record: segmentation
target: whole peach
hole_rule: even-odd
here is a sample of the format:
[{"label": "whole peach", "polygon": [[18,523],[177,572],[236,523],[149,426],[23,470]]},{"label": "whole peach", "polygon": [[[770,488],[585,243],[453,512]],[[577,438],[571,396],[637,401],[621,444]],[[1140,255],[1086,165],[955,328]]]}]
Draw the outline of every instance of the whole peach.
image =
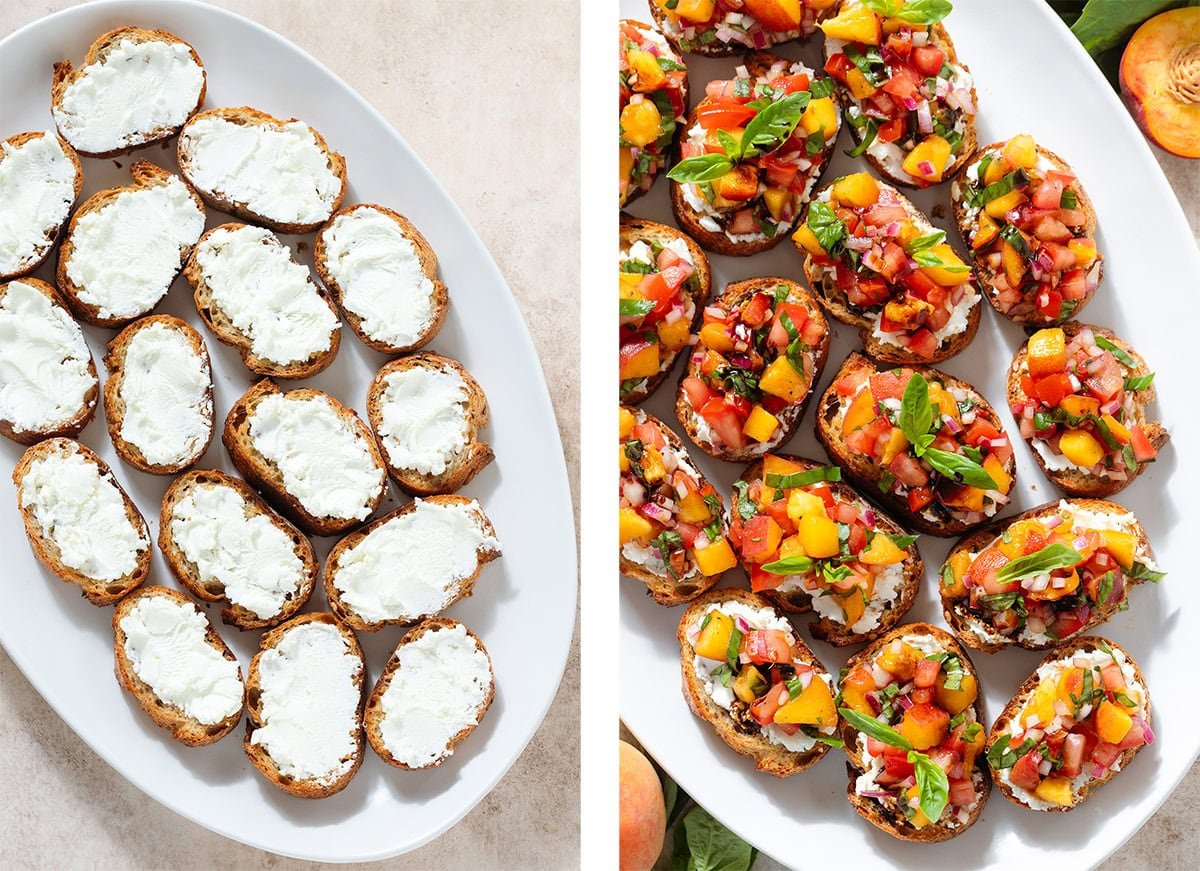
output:
[{"label": "whole peach", "polygon": [[620,871],[648,871],[656,862],[662,850],[665,836],[666,814],[664,795],[657,773],[647,758],[629,743],[621,740],[619,762],[620,806]]}]

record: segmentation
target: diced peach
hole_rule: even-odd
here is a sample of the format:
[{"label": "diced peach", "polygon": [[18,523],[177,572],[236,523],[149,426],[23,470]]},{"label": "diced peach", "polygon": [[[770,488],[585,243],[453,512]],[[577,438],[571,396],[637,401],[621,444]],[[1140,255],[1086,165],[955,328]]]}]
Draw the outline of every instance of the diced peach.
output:
[{"label": "diced peach", "polygon": [[1035,790],[1035,795],[1044,801],[1067,807],[1074,806],[1074,797],[1071,779],[1064,776],[1052,776],[1044,779],[1040,782]]},{"label": "diced peach", "polygon": [[619,284],[619,298],[625,300],[638,300],[644,298],[639,288],[644,277],[641,273],[621,272]]},{"label": "diced peach", "polygon": [[869,387],[864,387],[857,395],[847,410],[843,418],[841,431],[843,437],[868,424],[877,417],[875,409],[875,400]]},{"label": "diced peach", "polygon": [[1074,699],[1082,696],[1084,668],[1076,666],[1070,666],[1062,671],[1058,679],[1056,686],[1057,699],[1068,705],[1072,705]]},{"label": "diced peach", "polygon": [[1132,719],[1130,715],[1123,707],[1105,699],[1101,702],[1096,712],[1096,724],[1097,734],[1101,741],[1113,744],[1119,744],[1125,737],[1132,726]]},{"label": "diced peach", "polygon": [[932,183],[941,181],[944,173],[951,161],[951,146],[947,140],[936,134],[930,134],[917,144],[902,162],[902,169],[915,179]]},{"label": "diced peach", "polygon": [[619,437],[624,440],[630,435],[636,423],[636,417],[633,412],[626,408],[619,408]]},{"label": "diced peach", "polygon": [[797,371],[786,357],[778,357],[766,367],[759,379],[759,387],[763,392],[783,399],[790,403],[799,401],[808,392],[809,384],[805,377]]},{"label": "diced peach", "polygon": [[993,158],[989,163],[984,172],[983,181],[985,185],[989,185],[999,180],[1012,171],[1013,167],[1001,156]]},{"label": "diced peach", "polygon": [[1005,240],[1000,240],[1002,263],[1009,286],[1014,288],[1019,287],[1025,275],[1026,265],[1024,260],[1014,247]]},{"label": "diced peach", "polygon": [[787,508],[787,514],[792,520],[797,522],[802,518],[808,516],[827,517],[825,502],[818,496],[803,490],[797,489],[791,491],[788,497]]},{"label": "diced peach", "polygon": [[649,92],[658,89],[666,80],[666,73],[659,64],[657,58],[649,52],[638,49],[631,49],[627,54],[627,60],[630,67],[637,75],[634,90],[640,92]]},{"label": "diced peach", "polygon": [[864,5],[847,5],[843,6],[837,15],[824,21],[819,25],[826,37],[871,45],[879,45],[881,38],[881,27],[879,17]]},{"label": "diced peach", "polygon": [[805,132],[810,135],[823,130],[827,139],[837,128],[837,108],[830,96],[811,100],[801,116],[800,125]]},{"label": "diced peach", "polygon": [[684,522],[695,525],[706,525],[711,521],[712,517],[711,511],[703,496],[697,491],[692,491],[678,500],[678,518]]},{"label": "diced peach", "polygon": [[947,738],[950,716],[944,709],[927,703],[915,704],[906,710],[899,725],[898,731],[918,750],[925,750],[940,744]]},{"label": "diced peach", "polygon": [[[915,828],[919,829],[930,825],[931,821],[919,806],[913,809],[913,815],[908,818],[908,822]],[[904,796],[907,802],[915,798],[919,799],[921,789],[915,784],[905,789]]]},{"label": "diced peach", "polygon": [[709,577],[717,575],[737,565],[738,560],[731,547],[723,537],[714,542],[709,542],[706,547],[693,551],[693,556],[698,567],[702,574]]},{"label": "diced peach", "polygon": [[712,18],[715,7],[715,0],[679,0],[674,10],[675,15],[684,20],[695,23],[706,23]]},{"label": "diced peach", "polygon": [[1200,82],[1200,7],[1190,6],[1164,12],[1149,19],[1136,30],[1124,49],[1119,74],[1122,94],[1135,120],[1149,139],[1168,152],[1184,157],[1200,158]]},{"label": "diced peach", "polygon": [[794,195],[785,189],[774,187],[768,187],[763,193],[763,198],[769,212],[776,221],[781,221],[791,212],[789,208],[794,199]]},{"label": "diced peach", "polygon": [[1094,244],[1089,244],[1090,240],[1075,239],[1071,239],[1067,244],[1068,249],[1075,255],[1077,267],[1086,269],[1093,263],[1097,256],[1097,250]]},{"label": "diced peach", "polygon": [[905,643],[901,643],[899,650],[895,650],[893,645],[889,645],[880,656],[877,661],[880,667],[903,681],[911,680],[915,671],[915,664],[917,660],[923,658],[922,654],[914,647]]},{"label": "diced peach", "polygon": [[1013,190],[986,203],[985,211],[990,217],[999,218],[1004,216],[1026,200],[1025,194],[1019,190]]},{"label": "diced peach", "polygon": [[731,202],[744,202],[750,200],[758,193],[758,169],[750,164],[739,164],[712,182],[715,193],[720,197]]},{"label": "diced peach", "polygon": [[1069,461],[1080,467],[1089,468],[1099,463],[1106,453],[1104,448],[1099,441],[1086,430],[1078,429],[1070,429],[1061,434],[1059,446],[1060,450]]},{"label": "diced peach", "polygon": [[659,372],[660,364],[659,345],[646,343],[641,347],[628,354],[621,354],[619,376],[622,381],[653,376]]},{"label": "diced peach", "polygon": [[997,485],[996,490],[1002,494],[1007,494],[1011,488],[1012,481],[1012,477],[994,454],[989,454],[985,459],[982,465],[984,470],[990,475]]},{"label": "diced peach", "polygon": [[1131,439],[1131,434],[1128,428],[1111,414],[1105,414],[1100,417],[1115,439],[1122,444],[1128,444]]},{"label": "diced peach", "polygon": [[631,466],[631,462],[625,452],[624,445],[619,445],[619,468],[621,473],[624,473],[630,470]]},{"label": "diced peach", "polygon": [[1011,138],[1005,145],[1003,151],[1003,158],[1014,168],[1030,169],[1035,166],[1037,161],[1037,147],[1033,137],[1027,134],[1020,134]]},{"label": "diced peach", "polygon": [[920,266],[922,272],[939,285],[953,287],[964,283],[968,277],[968,268],[949,244],[943,243],[930,247],[929,253],[941,260],[942,266]]},{"label": "diced peach", "polygon": [[655,141],[659,137],[661,119],[661,115],[656,106],[651,100],[643,99],[636,102],[630,102],[620,113],[620,124],[623,138],[632,145],[643,147]]},{"label": "diced peach", "polygon": [[655,483],[664,479],[666,475],[665,463],[658,449],[652,446],[645,446],[641,462],[645,478],[650,483]]},{"label": "diced peach", "polygon": [[847,707],[860,713],[873,715],[873,710],[870,703],[866,697],[867,693],[875,691],[877,687],[869,669],[863,665],[858,665],[847,673],[841,684],[841,691],[842,703]]},{"label": "diced peach", "polygon": [[801,518],[798,528],[798,535],[806,553],[813,558],[826,558],[839,554],[838,525],[827,517],[811,514]]},{"label": "diced peach", "polygon": [[886,566],[902,562],[908,557],[908,552],[895,544],[887,535],[877,534],[872,539],[870,545],[859,553],[859,561],[866,565]]},{"label": "diced peach", "polygon": [[682,317],[672,322],[663,322],[658,325],[657,332],[660,343],[669,351],[678,351],[687,344],[690,337],[690,325],[687,320]]},{"label": "diced peach", "polygon": [[880,460],[880,464],[886,467],[900,454],[907,450],[909,446],[908,440],[904,435],[902,430],[898,427],[893,427],[891,431],[887,442],[884,447]]},{"label": "diced peach", "polygon": [[814,674],[808,686],[794,699],[787,702],[776,711],[773,719],[777,723],[814,726],[820,728],[831,726],[837,724],[837,713],[832,693],[824,680]]},{"label": "diced peach", "polygon": [[782,31],[788,31],[797,29],[801,20],[802,10],[800,0],[743,0],[745,9],[769,30]]},{"label": "diced peach", "polygon": [[1104,540],[1104,547],[1123,569],[1130,570],[1133,566],[1138,538],[1134,534],[1116,530],[1102,530],[1101,534]]},{"label": "diced peach", "polygon": [[772,453],[768,453],[763,460],[762,478],[764,485],[768,477],[785,476],[804,471],[806,467],[801,464]]},{"label": "diced peach", "polygon": [[700,657],[712,660],[723,661],[727,658],[729,643],[734,627],[734,622],[732,618],[719,611],[712,611],[707,614],[708,619],[700,632],[694,647],[694,652]]},{"label": "diced peach", "polygon": [[967,592],[964,581],[966,572],[970,565],[970,553],[965,550],[959,550],[950,555],[947,561],[950,571],[949,577],[943,572],[940,589],[941,595],[949,599],[955,599],[964,596]]},{"label": "diced peach", "polygon": [[843,612],[843,620],[846,626],[852,627],[860,620],[866,609],[866,599],[862,590],[856,586],[846,595],[837,597],[836,600]]},{"label": "diced peach", "polygon": [[939,705],[953,715],[959,714],[975,702],[978,694],[978,685],[974,676],[968,673],[963,673],[959,689],[949,689],[945,687],[946,673],[942,670],[938,675],[936,682],[936,699]]},{"label": "diced peach", "polygon": [[619,176],[622,190],[628,187],[632,179],[632,174],[634,161],[631,148],[623,147],[619,151]]},{"label": "diced peach", "polygon": [[1047,677],[1038,684],[1021,714],[1018,724],[1021,728],[1040,726],[1045,726],[1052,722],[1056,716],[1055,703],[1058,698],[1058,691],[1055,680]]},{"label": "diced peach", "polygon": [[654,530],[651,522],[639,514],[632,508],[620,508],[619,534],[620,543],[624,544],[629,541],[636,540],[645,540],[649,538]]},{"label": "diced peach", "polygon": [[734,346],[732,337],[729,333],[727,327],[721,323],[713,322],[702,325],[699,334],[700,343],[706,347],[720,353],[727,353],[733,350]]},{"label": "diced peach", "polygon": [[761,443],[769,440],[779,426],[779,420],[760,405],[755,405],[743,426],[743,433],[753,440]]},{"label": "diced peach", "polygon": [[825,252],[813,231],[809,227],[807,222],[799,226],[792,236],[793,242],[801,249],[809,254],[816,256],[823,256]]},{"label": "diced peach", "polygon": [[965,485],[956,495],[944,497],[944,502],[948,506],[974,512],[979,512],[983,510],[983,504],[985,493],[983,489]]},{"label": "diced peach", "polygon": [[1055,327],[1040,330],[1032,335],[1027,342],[1027,363],[1030,375],[1035,378],[1058,373],[1066,369],[1066,348],[1065,335],[1062,329]]},{"label": "diced peach", "polygon": [[869,174],[865,172],[860,172],[841,177],[834,182],[831,191],[831,197],[841,204],[848,206],[863,208],[873,205],[879,198],[879,186],[875,179]]},{"label": "diced peach", "polygon": [[1093,397],[1073,394],[1064,398],[1059,404],[1068,414],[1077,417],[1098,413],[1100,402]]},{"label": "diced peach", "polygon": [[978,250],[993,241],[999,235],[999,226],[990,216],[985,213],[981,213],[978,217],[978,225],[971,240],[971,244],[972,248]]},{"label": "diced peach", "polygon": [[778,559],[783,560],[798,557],[803,557],[807,555],[804,550],[803,545],[798,535],[792,535],[782,539],[779,546]]}]

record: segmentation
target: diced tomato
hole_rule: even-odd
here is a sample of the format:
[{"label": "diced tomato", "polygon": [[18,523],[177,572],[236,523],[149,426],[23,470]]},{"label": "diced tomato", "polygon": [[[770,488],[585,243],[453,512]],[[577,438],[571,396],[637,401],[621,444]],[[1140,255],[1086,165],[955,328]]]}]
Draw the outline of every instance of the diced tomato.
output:
[{"label": "diced tomato", "polygon": [[753,409],[753,403],[745,397],[732,393],[728,393],[724,398],[724,402],[734,409],[740,421],[743,421],[748,418]]},{"label": "diced tomato", "polygon": [[903,780],[914,775],[914,764],[908,761],[906,755],[891,754],[883,756],[884,769],[888,775],[895,777],[899,780]]},{"label": "diced tomato", "polygon": [[794,523],[787,513],[787,499],[777,499],[765,505],[765,510],[770,517],[781,527],[785,535],[795,531]]},{"label": "diced tomato", "polygon": [[916,687],[926,688],[934,686],[936,679],[941,667],[941,663],[936,660],[922,659],[917,661],[914,679],[914,683]]},{"label": "diced tomato", "polygon": [[922,299],[926,299],[940,287],[921,270],[915,270],[902,275],[899,282],[908,290],[916,296]]},{"label": "diced tomato", "polygon": [[968,807],[976,800],[976,789],[972,780],[967,777],[962,779],[949,779],[949,802],[952,807]]},{"label": "diced tomato", "polygon": [[761,161],[768,183],[772,186],[785,189],[790,187],[798,172],[798,166],[794,162],[777,160],[765,156]]},{"label": "diced tomato", "polygon": [[700,378],[693,376],[683,378],[682,386],[692,407],[697,410],[705,406],[709,400],[720,395],[714,391]]},{"label": "diced tomato", "polygon": [[1086,741],[1085,735],[1078,733],[1072,733],[1065,736],[1062,747],[1062,766],[1059,770],[1060,775],[1072,778],[1077,776],[1082,772],[1083,757]]},{"label": "diced tomato", "polygon": [[884,245],[880,262],[876,270],[889,282],[894,281],[897,276],[908,267],[908,259],[902,247],[888,240]]},{"label": "diced tomato", "polygon": [[936,76],[944,64],[945,56],[941,49],[931,45],[913,47],[911,54],[911,61],[919,73],[926,77]]},{"label": "diced tomato", "polygon": [[1135,460],[1140,463],[1151,462],[1156,458],[1157,450],[1141,426],[1134,426],[1130,428],[1131,442]]},{"label": "diced tomato", "polygon": [[1126,735],[1118,745],[1118,749],[1122,751],[1142,746],[1147,743],[1145,733],[1141,726],[1135,721],[1131,726]]},{"label": "diced tomato", "polygon": [[876,456],[892,430],[892,425],[883,415],[875,418],[861,430],[869,440],[866,453],[871,456]]},{"label": "diced tomato", "polygon": [[756,111],[748,106],[732,102],[721,101],[719,102],[703,102],[696,110],[697,121],[707,130],[721,129],[730,130],[743,126],[746,122],[755,116]]},{"label": "diced tomato", "polygon": [[733,102],[737,102],[738,98],[733,95],[736,87],[736,80],[730,79],[728,80],[714,80],[707,83],[705,90],[706,96],[710,98],[714,101]]},{"label": "diced tomato", "polygon": [[778,76],[771,80],[770,85],[776,92],[781,92],[787,94],[793,93],[799,91],[804,91],[809,88],[810,80],[808,75],[803,73],[787,75]]},{"label": "diced tomato", "polygon": [[1092,753],[1091,758],[1092,762],[1104,768],[1110,767],[1122,753],[1118,745],[1105,742],[1098,744]]},{"label": "diced tomato", "polygon": [[781,575],[766,571],[757,565],[752,565],[749,573],[752,591],[757,592],[775,589],[788,580],[788,576]]},{"label": "diced tomato", "polygon": [[694,547],[696,539],[701,531],[700,527],[686,522],[677,520],[676,522],[675,531],[679,533],[684,547],[690,549]]},{"label": "diced tomato", "polygon": [[660,272],[663,270],[676,265],[686,265],[686,263],[680,255],[670,248],[664,246],[657,256],[656,263]]},{"label": "diced tomato", "polygon": [[808,488],[808,492],[816,496],[822,500],[826,507],[827,514],[836,511],[836,499],[828,485],[824,483],[819,483]]},{"label": "diced tomato", "polygon": [[1049,319],[1057,319],[1061,313],[1063,297],[1059,291],[1053,289],[1047,284],[1042,284],[1034,299],[1036,310],[1040,316]]},{"label": "diced tomato", "polygon": [[745,437],[742,431],[743,422],[734,409],[720,398],[712,398],[700,410],[700,414],[724,445],[734,449],[741,449],[745,444]]},{"label": "diced tomato", "polygon": [[770,526],[773,521],[769,515],[763,514],[756,516],[745,522],[742,534],[742,550],[741,554],[744,561],[761,565],[775,557],[776,547],[769,547],[768,534]]},{"label": "diced tomato", "polygon": [[927,485],[929,476],[919,462],[907,452],[900,452],[889,465],[888,469],[901,483],[909,487],[923,487]]},{"label": "diced tomato", "polygon": [[752,327],[757,328],[765,322],[770,313],[774,301],[772,297],[764,293],[757,293],[745,304],[741,311],[741,319]]},{"label": "diced tomato", "polygon": [[932,687],[917,687],[910,691],[910,699],[916,704],[927,704],[933,701],[934,693]]},{"label": "diced tomato", "polygon": [[836,79],[842,82],[846,82],[846,75],[849,69],[853,68],[854,64],[844,52],[837,52],[830,56],[827,60],[824,66],[824,70]]},{"label": "diced tomato", "polygon": [[1011,783],[1016,786],[1031,792],[1035,790],[1040,782],[1041,778],[1038,770],[1042,760],[1041,754],[1032,749],[1019,759],[1011,769],[1009,778]]},{"label": "diced tomato", "polygon": [[908,347],[910,351],[926,359],[932,359],[941,343],[928,328],[922,328],[912,335]]},{"label": "diced tomato", "polygon": [[751,716],[761,725],[769,725],[773,723],[775,713],[781,706],[789,700],[789,692],[785,683],[779,683],[772,687],[764,696],[753,703],[750,709]]},{"label": "diced tomato", "polygon": [[1113,692],[1124,689],[1126,685],[1123,674],[1119,665],[1115,662],[1110,662],[1101,669],[1101,679],[1106,691]]},{"label": "diced tomato", "polygon": [[1087,221],[1086,213],[1078,209],[1058,209],[1056,213],[1056,217],[1067,226],[1075,228],[1084,226]]},{"label": "diced tomato", "polygon": [[873,456],[875,442],[875,438],[869,434],[866,428],[861,428],[851,433],[845,437],[847,448],[853,453],[868,456]]},{"label": "diced tomato", "polygon": [[631,433],[631,439],[640,440],[644,445],[651,446],[660,449],[666,446],[666,441],[658,425],[652,422],[643,422],[635,425]]},{"label": "diced tomato", "polygon": [[1110,352],[1106,351],[1092,358],[1084,365],[1088,375],[1084,378],[1084,383],[1093,394],[1103,402],[1107,402],[1123,389],[1124,383],[1124,377],[1120,366]]},{"label": "diced tomato", "polygon": [[1044,216],[1037,221],[1033,228],[1033,235],[1040,240],[1061,245],[1069,242],[1072,237],[1070,230],[1060,221],[1051,216]]},{"label": "diced tomato", "polygon": [[870,375],[870,389],[874,398],[878,401],[889,399],[902,399],[904,393],[911,375],[905,371],[887,370]]},{"label": "diced tomato", "polygon": [[877,137],[880,141],[887,142],[894,142],[899,140],[904,136],[906,128],[906,123],[904,116],[886,122],[879,126]]},{"label": "diced tomato", "polygon": [[908,216],[903,206],[891,204],[877,204],[872,206],[863,213],[862,218],[863,222],[873,227],[884,227],[891,223],[904,221]]},{"label": "diced tomato", "polygon": [[857,521],[859,513],[856,507],[848,503],[837,503],[833,518],[838,522],[848,525],[852,525]]},{"label": "diced tomato", "polygon": [[687,279],[691,275],[691,270],[681,265],[675,265],[665,268],[659,273],[667,287],[674,293]]},{"label": "diced tomato", "polygon": [[907,59],[912,51],[911,33],[903,31],[898,31],[887,36],[886,44],[886,48],[901,58]]},{"label": "diced tomato", "polygon": [[1056,619],[1051,628],[1056,639],[1064,639],[1077,632],[1083,627],[1084,623],[1076,610],[1072,610],[1057,613]]},{"label": "diced tomato", "polygon": [[1063,182],[1046,177],[1038,186],[1033,193],[1032,199],[1033,203],[1037,208],[1051,210],[1059,208],[1063,190]]},{"label": "diced tomato", "polygon": [[791,321],[794,328],[798,333],[803,330],[808,318],[808,311],[802,306],[784,302],[778,305],[768,338],[768,343],[777,348],[786,347],[790,340],[789,335],[782,322],[782,316],[785,312]]},{"label": "diced tomato", "polygon": [[781,630],[751,630],[743,634],[739,652],[756,665],[771,663],[791,664],[793,660],[787,633]]},{"label": "diced tomato", "polygon": [[[967,587],[982,587],[986,592],[990,593],[998,586],[995,581],[995,576],[1000,567],[1009,562],[1008,558],[996,548],[988,548],[979,553],[966,572],[964,580]],[[1019,587],[1019,581],[1005,585]]]},{"label": "diced tomato", "polygon": [[1080,268],[1075,268],[1065,273],[1058,285],[1058,289],[1065,300],[1081,300],[1087,295],[1086,280],[1086,272]]},{"label": "diced tomato", "polygon": [[758,232],[758,227],[751,209],[743,209],[735,214],[728,227],[729,232],[736,235],[749,234]]},{"label": "diced tomato", "polygon": [[890,298],[891,292],[886,282],[881,279],[859,277],[856,282],[847,289],[847,297],[852,304],[861,308],[871,308],[882,304]]},{"label": "diced tomato", "polygon": [[1034,383],[1034,396],[1052,407],[1057,407],[1064,397],[1074,394],[1074,388],[1068,374],[1064,373],[1057,373],[1037,379]]},{"label": "diced tomato", "polygon": [[973,446],[977,446],[984,441],[989,441],[1000,437],[1000,431],[987,420],[981,417],[977,417],[967,430],[964,439],[966,444]]},{"label": "diced tomato", "polygon": [[781,397],[770,395],[763,395],[759,403],[769,412],[776,415],[791,404],[787,400]]},{"label": "diced tomato", "polygon": [[848,550],[853,554],[859,554],[867,545],[866,527],[860,523],[856,523],[851,526],[847,544]]},{"label": "diced tomato", "polygon": [[920,99],[919,92],[921,81],[916,72],[907,67],[899,67],[894,70],[890,79],[882,86],[882,90],[896,98],[902,100],[910,97]]},{"label": "diced tomato", "polygon": [[918,487],[909,490],[908,495],[908,502],[909,510],[914,513],[919,512],[933,502],[933,490],[927,487]]}]

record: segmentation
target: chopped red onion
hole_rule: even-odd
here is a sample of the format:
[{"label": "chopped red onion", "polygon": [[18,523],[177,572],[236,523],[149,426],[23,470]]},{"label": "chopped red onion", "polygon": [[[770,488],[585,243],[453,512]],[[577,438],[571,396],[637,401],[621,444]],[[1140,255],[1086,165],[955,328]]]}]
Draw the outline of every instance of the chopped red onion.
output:
[{"label": "chopped red onion", "polygon": [[918,102],[914,97],[907,97],[901,98],[901,102],[907,111],[912,111],[917,108]]},{"label": "chopped red onion", "polygon": [[1154,742],[1155,736],[1149,724],[1140,716],[1134,715],[1132,719],[1141,728],[1145,744],[1149,745]]},{"label": "chopped red onion", "polygon": [[1063,523],[1063,516],[1060,514],[1055,514],[1043,521],[1044,524],[1047,529],[1055,529]]},{"label": "chopped red onion", "polygon": [[946,428],[953,434],[957,434],[963,432],[963,427],[956,419],[949,415],[943,415],[943,422]]},{"label": "chopped red onion", "polygon": [[751,631],[751,628],[747,622],[743,618],[739,616],[736,621],[739,629],[744,632],[748,632]]},{"label": "chopped red onion", "polygon": [[891,798],[891,793],[879,790],[872,790],[868,791],[864,791],[857,793],[861,796],[880,799]]},{"label": "chopped red onion", "polygon": [[631,480],[623,483],[622,494],[632,507],[639,507],[645,500],[645,488],[641,483],[635,480]]},{"label": "chopped red onion", "polygon": [[918,103],[916,109],[918,128],[922,134],[928,134],[933,132],[933,123],[932,116],[929,104],[927,100],[923,100]]}]

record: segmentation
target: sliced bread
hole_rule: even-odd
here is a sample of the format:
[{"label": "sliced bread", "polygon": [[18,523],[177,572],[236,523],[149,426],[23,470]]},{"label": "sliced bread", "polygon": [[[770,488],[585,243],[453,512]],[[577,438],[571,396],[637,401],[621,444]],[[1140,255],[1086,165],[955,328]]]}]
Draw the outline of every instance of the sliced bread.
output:
[{"label": "sliced bread", "polygon": [[0,143],[0,282],[30,273],[46,260],[66,223],[83,186],[83,169],[75,150],[52,131],[20,133]]}]

